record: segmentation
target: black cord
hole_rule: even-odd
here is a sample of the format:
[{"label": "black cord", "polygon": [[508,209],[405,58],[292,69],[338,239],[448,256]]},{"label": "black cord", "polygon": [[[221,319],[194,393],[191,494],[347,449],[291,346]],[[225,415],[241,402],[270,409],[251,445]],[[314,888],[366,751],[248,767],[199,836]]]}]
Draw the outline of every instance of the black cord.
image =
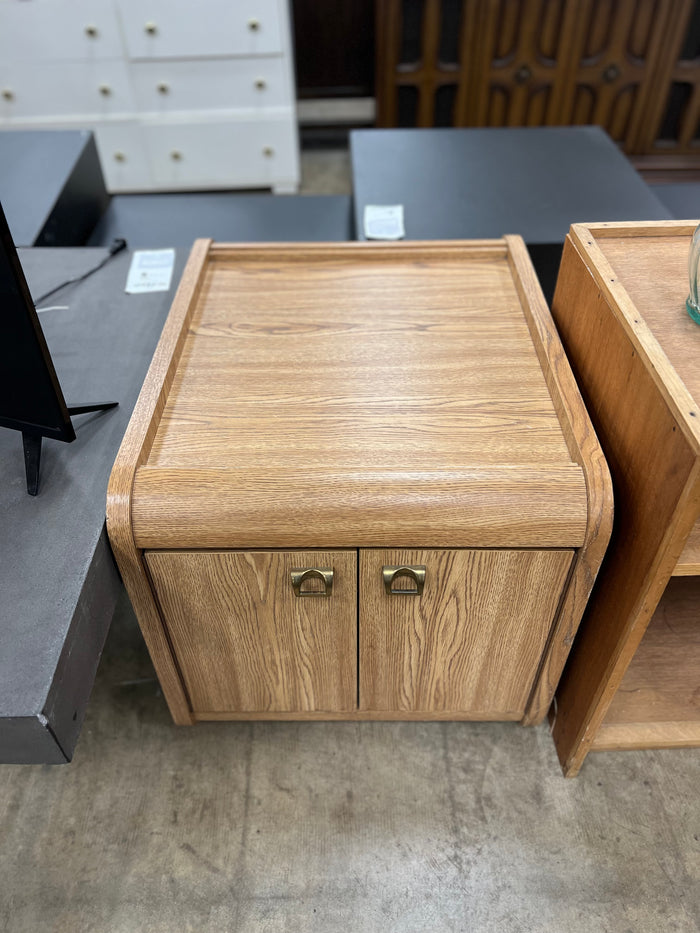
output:
[{"label": "black cord", "polygon": [[80,276],[65,281],[34,300],[35,307],[39,306],[48,298],[69,285],[75,284],[81,282],[105,266],[110,259],[117,254],[127,248],[127,242],[124,238],[114,239],[110,246],[108,254],[101,262]]}]

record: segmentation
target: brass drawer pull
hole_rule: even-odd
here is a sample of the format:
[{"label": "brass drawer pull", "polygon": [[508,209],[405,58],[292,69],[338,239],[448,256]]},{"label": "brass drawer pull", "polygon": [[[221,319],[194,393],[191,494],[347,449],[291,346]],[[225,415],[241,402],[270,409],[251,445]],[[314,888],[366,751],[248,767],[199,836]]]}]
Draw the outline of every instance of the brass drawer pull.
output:
[{"label": "brass drawer pull", "polygon": [[[296,597],[304,597],[308,596],[317,597],[330,597],[333,585],[333,568],[293,568],[290,573],[292,586]],[[310,578],[318,578],[323,582],[324,586],[323,590],[302,590],[303,582]]]},{"label": "brass drawer pull", "polygon": [[[382,572],[385,589],[387,595],[406,595],[421,596],[424,588],[426,573],[426,568],[423,564],[413,566],[384,566]],[[394,589],[393,585],[395,580],[402,576],[406,576],[414,580],[416,584],[416,589]]]}]

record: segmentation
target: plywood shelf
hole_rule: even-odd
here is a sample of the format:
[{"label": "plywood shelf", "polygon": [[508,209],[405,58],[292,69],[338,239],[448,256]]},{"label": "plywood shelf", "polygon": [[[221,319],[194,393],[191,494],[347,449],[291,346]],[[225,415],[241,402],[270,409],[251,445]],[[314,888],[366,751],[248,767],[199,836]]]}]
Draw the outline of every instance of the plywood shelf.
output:
[{"label": "plywood shelf", "polygon": [[673,572],[673,576],[691,576],[700,575],[700,520],[694,526],[688,538],[682,553],[676,566]]},{"label": "plywood shelf", "polygon": [[686,577],[671,579],[642,640],[615,695],[593,744],[594,749],[669,747],[680,745],[700,745],[700,579]]}]

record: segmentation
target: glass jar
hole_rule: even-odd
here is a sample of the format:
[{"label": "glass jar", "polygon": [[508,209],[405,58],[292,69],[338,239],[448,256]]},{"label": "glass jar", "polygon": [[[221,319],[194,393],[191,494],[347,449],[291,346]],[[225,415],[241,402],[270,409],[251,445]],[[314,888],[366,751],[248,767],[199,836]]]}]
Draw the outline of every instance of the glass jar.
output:
[{"label": "glass jar", "polygon": [[698,276],[700,272],[700,226],[699,224],[693,235],[690,248],[688,261],[689,283],[689,295],[686,301],[686,308],[690,316],[696,323],[700,324],[700,301],[699,290],[700,284],[698,280]]}]

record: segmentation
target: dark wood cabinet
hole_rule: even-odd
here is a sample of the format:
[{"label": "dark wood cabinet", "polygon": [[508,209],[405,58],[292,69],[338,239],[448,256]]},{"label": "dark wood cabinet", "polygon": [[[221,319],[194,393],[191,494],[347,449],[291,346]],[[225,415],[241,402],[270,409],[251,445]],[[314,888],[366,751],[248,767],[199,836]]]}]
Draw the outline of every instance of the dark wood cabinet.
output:
[{"label": "dark wood cabinet", "polygon": [[641,167],[651,170],[687,168],[700,170],[700,151],[697,138],[700,104],[700,0],[377,0],[377,125],[382,126],[540,126],[593,124],[602,126]]}]

